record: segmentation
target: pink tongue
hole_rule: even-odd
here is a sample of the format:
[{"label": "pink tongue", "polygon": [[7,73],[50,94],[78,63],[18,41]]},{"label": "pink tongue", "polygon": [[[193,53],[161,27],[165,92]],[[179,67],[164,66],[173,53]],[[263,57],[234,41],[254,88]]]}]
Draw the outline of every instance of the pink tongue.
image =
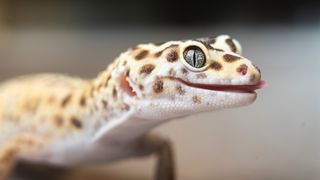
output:
[{"label": "pink tongue", "polygon": [[255,85],[253,85],[254,87],[254,89],[261,89],[266,87],[267,85],[266,81],[262,80],[260,82]]}]

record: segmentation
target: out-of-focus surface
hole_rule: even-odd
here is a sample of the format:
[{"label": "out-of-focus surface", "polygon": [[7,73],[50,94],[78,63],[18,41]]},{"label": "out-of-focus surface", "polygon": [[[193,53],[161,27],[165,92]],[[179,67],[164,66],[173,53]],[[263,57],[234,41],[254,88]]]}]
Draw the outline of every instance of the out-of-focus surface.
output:
[{"label": "out-of-focus surface", "polygon": [[[195,24],[191,26],[149,25],[127,23],[123,25],[113,26],[89,29],[81,27],[71,28],[60,28],[54,24],[49,26],[41,27],[33,26],[32,16],[9,21],[1,12],[12,10],[17,17],[24,17],[18,14],[23,13],[24,5],[17,8],[3,8],[6,3],[0,1],[0,49],[0,79],[4,80],[18,75],[43,72],[58,72],[88,78],[94,78],[100,70],[104,70],[109,63],[123,51],[136,44],[146,42],[160,42],[173,39],[182,39],[223,34],[228,34],[239,40],[243,47],[244,56],[253,61],[262,71],[263,77],[268,83],[268,87],[263,90],[258,91],[259,96],[255,103],[246,107],[196,115],[168,123],[155,130],[170,137],[174,143],[176,158],[178,179],[219,179],[223,180],[246,179],[283,179],[298,180],[303,179],[314,180],[320,178],[320,112],[320,22],[318,18],[310,23],[284,24],[280,23],[270,24],[221,23],[217,25],[212,22],[204,25]],[[105,166],[82,168],[62,173],[59,179],[77,180],[92,179],[151,179],[154,162],[154,158],[144,158],[125,161]],[[304,13],[303,8],[298,21],[304,21]],[[308,23],[310,18],[305,18]],[[16,17],[7,13],[11,17]]]}]

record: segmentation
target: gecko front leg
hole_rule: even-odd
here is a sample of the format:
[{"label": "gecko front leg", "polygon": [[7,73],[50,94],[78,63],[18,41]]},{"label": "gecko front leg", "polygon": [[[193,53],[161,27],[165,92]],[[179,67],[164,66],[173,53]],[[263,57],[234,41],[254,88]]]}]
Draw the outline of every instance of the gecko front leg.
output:
[{"label": "gecko front leg", "polygon": [[7,179],[14,167],[18,158],[23,155],[31,155],[40,151],[45,145],[47,141],[43,136],[38,136],[34,134],[21,134],[9,140],[1,147],[0,152],[0,180],[4,180]]},{"label": "gecko front leg", "polygon": [[141,139],[137,149],[137,153],[140,155],[146,155],[155,154],[157,157],[157,161],[155,173],[155,179],[158,180],[174,180],[175,178],[174,157],[171,143],[168,139],[161,136],[157,134],[152,133],[148,133],[150,134],[147,134]]}]

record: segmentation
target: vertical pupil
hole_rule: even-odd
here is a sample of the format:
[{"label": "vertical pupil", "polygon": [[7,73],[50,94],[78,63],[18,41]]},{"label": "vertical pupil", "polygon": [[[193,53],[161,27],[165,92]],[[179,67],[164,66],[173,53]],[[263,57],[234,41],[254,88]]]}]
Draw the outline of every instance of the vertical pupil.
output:
[{"label": "vertical pupil", "polygon": [[205,57],[203,52],[200,48],[193,46],[189,46],[184,52],[184,57],[187,63],[191,65],[192,67],[199,68],[203,67],[205,64]]},{"label": "vertical pupil", "polygon": [[192,63],[195,68],[196,66],[197,62],[196,64],[196,60],[197,56],[196,58],[196,53],[193,49],[192,52],[193,54],[192,59]]}]

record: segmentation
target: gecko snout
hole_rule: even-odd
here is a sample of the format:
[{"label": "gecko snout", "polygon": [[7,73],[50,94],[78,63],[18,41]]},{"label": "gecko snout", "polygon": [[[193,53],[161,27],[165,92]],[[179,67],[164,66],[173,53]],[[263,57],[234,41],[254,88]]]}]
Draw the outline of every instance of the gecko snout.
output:
[{"label": "gecko snout", "polygon": [[261,81],[261,72],[259,68],[253,64],[250,66],[252,66],[252,70],[250,76],[250,81],[255,83],[259,83],[257,82]]}]

